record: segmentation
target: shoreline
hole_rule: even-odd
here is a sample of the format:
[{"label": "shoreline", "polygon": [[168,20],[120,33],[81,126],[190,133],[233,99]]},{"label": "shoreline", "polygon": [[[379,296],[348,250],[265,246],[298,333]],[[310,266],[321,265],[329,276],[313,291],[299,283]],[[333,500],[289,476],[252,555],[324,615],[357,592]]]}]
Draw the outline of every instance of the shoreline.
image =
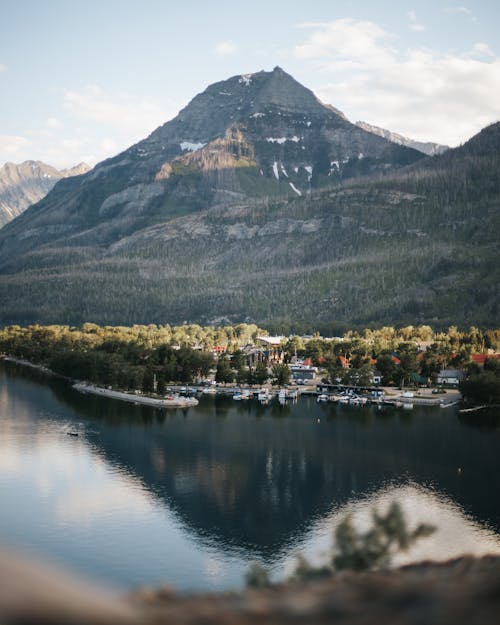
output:
[{"label": "shoreline", "polygon": [[[27,360],[3,354],[0,359],[37,370],[45,374],[63,379],[71,383],[72,388],[82,393],[88,393],[137,404],[147,405],[160,408],[197,406],[200,402],[194,397],[175,397],[171,399],[138,395],[123,391],[118,391],[101,387],[93,383],[83,382],[55,372],[43,365],[33,363]],[[455,389],[449,389],[449,397],[433,397],[417,394],[412,397],[406,397],[401,394],[387,394],[377,401],[372,401],[373,404],[383,404],[396,407],[415,405],[447,408],[460,404],[463,399],[460,393]],[[219,387],[210,392],[219,395],[230,395],[242,387],[235,385]],[[459,409],[459,412],[475,412],[488,407],[488,404]],[[319,393],[310,388],[297,388],[298,395],[315,395]],[[175,394],[177,387],[182,388],[178,385],[171,385],[172,390]],[[257,392],[252,387],[251,392]]]},{"label": "shoreline", "polygon": [[113,399],[117,399],[131,403],[140,404],[163,408],[174,407],[190,407],[198,405],[199,401],[196,398],[190,397],[155,398],[143,395],[137,395],[105,388],[93,384],[89,384],[81,382],[75,382],[71,387],[81,393],[88,393]]},{"label": "shoreline", "polygon": [[107,389],[90,383],[82,382],[66,376],[61,375],[42,365],[36,364],[24,359],[3,355],[2,360],[37,370],[47,375],[54,376],[70,382],[73,389],[82,393],[89,393],[129,402],[130,403],[140,404],[163,408],[174,407],[191,407],[199,404],[198,400],[194,398],[182,397],[176,397],[171,399],[161,398],[155,398],[142,395],[133,395],[129,393]]},{"label": "shoreline", "polygon": [[[64,378],[47,367],[33,363],[27,360],[22,359],[6,355],[3,355],[1,359],[10,362],[35,369],[40,371],[48,375],[56,376]],[[70,379],[69,377],[65,379]]]}]

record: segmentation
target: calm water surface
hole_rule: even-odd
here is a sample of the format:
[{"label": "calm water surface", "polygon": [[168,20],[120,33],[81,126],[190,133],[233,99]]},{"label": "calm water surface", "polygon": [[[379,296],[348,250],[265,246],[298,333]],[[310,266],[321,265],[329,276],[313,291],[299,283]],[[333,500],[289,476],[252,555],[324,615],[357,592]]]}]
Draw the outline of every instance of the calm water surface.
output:
[{"label": "calm water surface", "polygon": [[318,405],[312,397],[284,406],[272,402],[265,408],[254,402],[235,402],[229,398],[203,398],[197,408],[163,411],[80,394],[62,382],[10,363],[0,363],[0,544],[18,548],[117,587],[169,583],[181,590],[222,589],[241,586],[250,559],[263,562],[277,579],[291,570],[297,551],[316,561],[323,559],[331,543],[332,528],[349,511],[361,527],[368,522],[371,509],[398,498],[409,520],[430,522],[439,527],[434,536],[416,546],[401,562],[428,557],[443,559],[463,553],[500,553],[500,413],[461,415],[455,409],[417,408],[409,410]]}]

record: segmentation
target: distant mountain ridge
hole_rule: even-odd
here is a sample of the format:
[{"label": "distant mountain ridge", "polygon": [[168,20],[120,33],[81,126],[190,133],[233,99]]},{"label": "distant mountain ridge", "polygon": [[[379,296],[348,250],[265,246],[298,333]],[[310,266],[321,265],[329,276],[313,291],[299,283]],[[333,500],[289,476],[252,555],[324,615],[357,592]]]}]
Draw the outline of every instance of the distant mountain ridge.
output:
[{"label": "distant mountain ridge", "polygon": [[411,139],[402,135],[368,123],[361,121],[357,121],[356,125],[361,128],[376,135],[381,136],[397,144],[415,149],[427,155],[431,156],[442,153],[449,149],[449,146],[444,145],[433,142],[424,142]]},{"label": "distant mountain ridge", "polygon": [[40,161],[29,160],[19,164],[7,162],[0,169],[0,228],[4,225],[22,213],[26,208],[42,199],[53,187],[58,180],[88,172],[90,168],[87,164],[82,162],[72,168],[59,170]]},{"label": "distant mountain ridge", "polygon": [[150,136],[83,175],[59,181],[46,197],[0,230],[0,322],[131,323],[249,321],[285,328],[298,321],[314,327],[327,323],[364,324],[429,322],[434,325],[500,323],[500,308],[498,248],[500,184],[500,124],[490,126],[462,146],[431,158],[353,125],[333,107],[323,105],[314,94],[277,67],[273,71],[236,76],[210,86],[190,102],[174,119],[155,130]]}]

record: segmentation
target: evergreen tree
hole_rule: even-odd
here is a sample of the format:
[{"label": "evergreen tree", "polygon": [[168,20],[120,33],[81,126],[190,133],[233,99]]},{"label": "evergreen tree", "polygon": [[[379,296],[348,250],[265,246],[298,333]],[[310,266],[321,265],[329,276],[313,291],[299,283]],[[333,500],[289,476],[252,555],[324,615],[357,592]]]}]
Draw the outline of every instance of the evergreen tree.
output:
[{"label": "evergreen tree", "polygon": [[221,357],[217,363],[215,379],[217,383],[229,383],[233,382],[234,378],[234,373],[231,368],[229,361],[226,357]]}]

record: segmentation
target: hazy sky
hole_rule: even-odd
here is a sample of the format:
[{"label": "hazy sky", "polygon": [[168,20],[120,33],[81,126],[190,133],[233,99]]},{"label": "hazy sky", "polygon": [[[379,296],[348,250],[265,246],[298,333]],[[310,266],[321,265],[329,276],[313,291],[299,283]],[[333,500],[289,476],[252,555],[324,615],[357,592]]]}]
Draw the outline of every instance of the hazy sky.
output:
[{"label": "hazy sky", "polygon": [[456,145],[468,139],[487,124],[500,119],[500,2],[496,0],[470,0],[465,4],[444,1],[368,0],[233,1],[155,0],[0,0],[0,162],[38,159],[62,168],[84,160],[92,164],[116,153],[144,137],[171,117],[208,84],[238,74],[271,69],[278,64],[325,101],[342,110],[351,121],[363,120],[415,138]]}]

